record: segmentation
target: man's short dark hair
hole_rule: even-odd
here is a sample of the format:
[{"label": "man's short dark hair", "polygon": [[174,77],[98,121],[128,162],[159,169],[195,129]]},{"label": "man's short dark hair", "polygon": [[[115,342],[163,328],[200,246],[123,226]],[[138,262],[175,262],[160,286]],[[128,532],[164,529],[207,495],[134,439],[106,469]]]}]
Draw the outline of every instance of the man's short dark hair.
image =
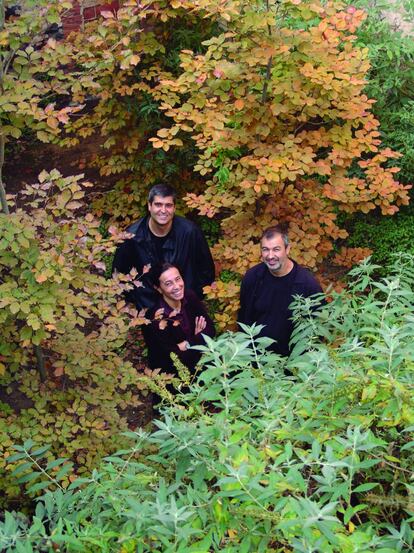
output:
[{"label": "man's short dark hair", "polygon": [[260,240],[264,239],[264,238],[268,240],[273,238],[277,235],[280,235],[282,238],[285,246],[286,248],[289,244],[288,230],[287,225],[281,224],[277,224],[264,230]]},{"label": "man's short dark hair", "polygon": [[175,205],[176,198],[177,194],[174,188],[167,184],[157,184],[152,187],[149,192],[148,197],[148,203],[152,204],[154,200],[155,196],[159,196],[163,198],[171,196],[173,199]]}]

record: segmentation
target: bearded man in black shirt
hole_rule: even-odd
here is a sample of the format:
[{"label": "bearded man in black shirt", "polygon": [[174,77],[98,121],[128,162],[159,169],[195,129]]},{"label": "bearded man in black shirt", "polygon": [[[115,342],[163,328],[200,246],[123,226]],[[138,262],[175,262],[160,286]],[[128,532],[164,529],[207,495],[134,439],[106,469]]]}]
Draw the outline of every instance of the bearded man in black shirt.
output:
[{"label": "bearded man in black shirt", "polygon": [[[126,230],[134,235],[122,243],[116,250],[112,269],[127,275],[134,267],[140,276],[143,272],[143,268],[147,265],[155,266],[167,262],[180,267],[181,273],[187,287],[193,290],[201,299],[203,287],[212,283],[215,277],[214,264],[208,244],[202,232],[197,225],[185,218],[175,215],[175,208],[176,192],[170,185],[159,184],[152,187],[148,196],[148,215],[140,219]],[[127,299],[132,302],[140,309],[153,307],[157,299],[157,294],[147,272],[140,279],[143,285],[135,288],[127,293]]]},{"label": "bearded man in black shirt", "polygon": [[289,258],[290,248],[288,235],[280,224],[265,230],[260,241],[262,262],[247,271],[242,281],[240,295],[240,308],[238,321],[248,325],[255,323],[265,325],[260,335],[270,337],[276,341],[268,349],[287,357],[290,352],[289,343],[293,328],[292,313],[289,307],[296,294],[306,297],[322,293],[322,288],[310,272]]}]

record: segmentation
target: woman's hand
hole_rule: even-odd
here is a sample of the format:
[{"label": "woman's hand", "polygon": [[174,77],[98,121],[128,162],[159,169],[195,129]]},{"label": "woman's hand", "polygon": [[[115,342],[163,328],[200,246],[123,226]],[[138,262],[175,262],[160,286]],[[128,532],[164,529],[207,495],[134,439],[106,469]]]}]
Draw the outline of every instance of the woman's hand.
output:
[{"label": "woman's hand", "polygon": [[200,316],[195,318],[195,329],[194,334],[196,335],[203,331],[206,327],[206,321],[204,317],[202,316]]},{"label": "woman's hand", "polygon": [[185,340],[185,341],[178,343],[177,346],[178,347],[180,351],[185,351],[187,350],[189,346],[189,342]]}]

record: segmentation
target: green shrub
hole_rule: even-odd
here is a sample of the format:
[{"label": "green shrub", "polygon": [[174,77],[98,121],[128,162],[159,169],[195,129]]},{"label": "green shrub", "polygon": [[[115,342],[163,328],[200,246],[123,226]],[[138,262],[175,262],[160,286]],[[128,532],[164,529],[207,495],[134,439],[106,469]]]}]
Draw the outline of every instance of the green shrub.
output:
[{"label": "green shrub", "polygon": [[21,499],[20,489],[9,475],[14,466],[7,463],[13,443],[32,440],[38,448],[46,444],[54,444],[48,456],[70,457],[76,467],[76,474],[90,472],[100,459],[128,443],[119,433],[128,429],[133,409],[142,404],[150,408],[149,386],[143,376],[140,359],[133,350],[136,327],[143,320],[119,298],[125,288],[121,277],[110,279],[104,277],[105,266],[101,259],[110,256],[117,243],[117,229],[109,227],[105,237],[99,231],[100,222],[86,211],[88,207],[82,202],[87,184],[78,176],[64,177],[56,170],[39,174],[39,182],[28,186],[21,192],[25,209],[16,208],[8,215],[0,214],[0,399],[9,406],[0,410],[0,509]]},{"label": "green shrub", "polygon": [[206,237],[209,246],[212,246],[217,243],[220,236],[221,229],[220,228],[220,223],[218,220],[206,217],[207,216],[198,216],[196,220]]},{"label": "green shrub", "polygon": [[[370,276],[374,268],[368,261],[352,271],[351,290],[335,295],[331,303],[311,317],[314,301],[309,298],[297,304],[293,354],[289,360],[265,352],[268,338],[257,338],[258,328],[243,327],[243,332],[223,335],[203,348],[205,369],[186,392],[161,408],[162,419],[156,422],[157,430],[150,434],[140,431],[127,433],[136,445],[107,458],[104,464],[91,475],[73,482],[66,491],[59,486],[60,475],[50,477],[51,468],[42,459],[46,453],[29,442],[17,447],[13,461],[21,463],[15,476],[30,482],[34,489],[48,488],[37,504],[34,518],[7,512],[0,526],[0,542],[5,552],[48,551],[186,553],[294,552],[387,553],[413,551],[414,537],[410,524],[414,514],[414,377],[413,321],[414,297],[414,256],[400,255],[387,279],[375,283]],[[63,476],[70,468],[59,460]]]},{"label": "green shrub", "polygon": [[383,276],[386,272],[386,267],[389,262],[391,254],[397,252],[406,252],[414,255],[414,213],[412,210],[407,212],[398,214],[391,218],[385,217],[380,218],[360,219],[354,222],[348,244],[350,247],[367,247],[373,250],[372,260],[381,267],[376,271]]},{"label": "green shrub", "polygon": [[367,95],[376,101],[373,107],[373,113],[381,123],[381,139],[384,145],[388,146],[402,154],[402,158],[392,164],[399,166],[401,171],[398,175],[399,180],[405,183],[411,183],[414,172],[414,45],[413,37],[414,27],[409,35],[402,34],[400,30],[394,28],[384,16],[385,11],[406,14],[408,20],[413,21],[414,7],[412,0],[404,0],[391,3],[381,0],[350,0],[346,2],[354,7],[365,9],[367,13],[367,19],[357,32],[358,39],[357,43],[368,48],[371,65],[366,90]]}]

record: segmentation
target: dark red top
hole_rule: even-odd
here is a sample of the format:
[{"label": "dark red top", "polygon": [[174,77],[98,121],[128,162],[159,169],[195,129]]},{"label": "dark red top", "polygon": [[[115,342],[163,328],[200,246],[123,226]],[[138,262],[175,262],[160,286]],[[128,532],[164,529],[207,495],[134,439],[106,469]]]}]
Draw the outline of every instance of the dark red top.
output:
[{"label": "dark red top", "polygon": [[[167,304],[161,296],[150,314],[151,324],[145,328],[145,335],[148,348],[148,356],[149,364],[152,369],[159,368],[170,371],[176,372],[170,356],[171,352],[175,353],[183,364],[192,370],[201,357],[201,353],[195,350],[180,351],[177,344],[186,340],[191,345],[200,345],[204,344],[202,333],[212,338],[215,334],[214,323],[209,316],[204,305],[192,290],[186,288],[181,305],[181,309],[178,314]],[[206,328],[195,336],[195,318],[202,315],[206,320]],[[162,317],[158,318],[153,318],[159,309],[163,309]]]}]

